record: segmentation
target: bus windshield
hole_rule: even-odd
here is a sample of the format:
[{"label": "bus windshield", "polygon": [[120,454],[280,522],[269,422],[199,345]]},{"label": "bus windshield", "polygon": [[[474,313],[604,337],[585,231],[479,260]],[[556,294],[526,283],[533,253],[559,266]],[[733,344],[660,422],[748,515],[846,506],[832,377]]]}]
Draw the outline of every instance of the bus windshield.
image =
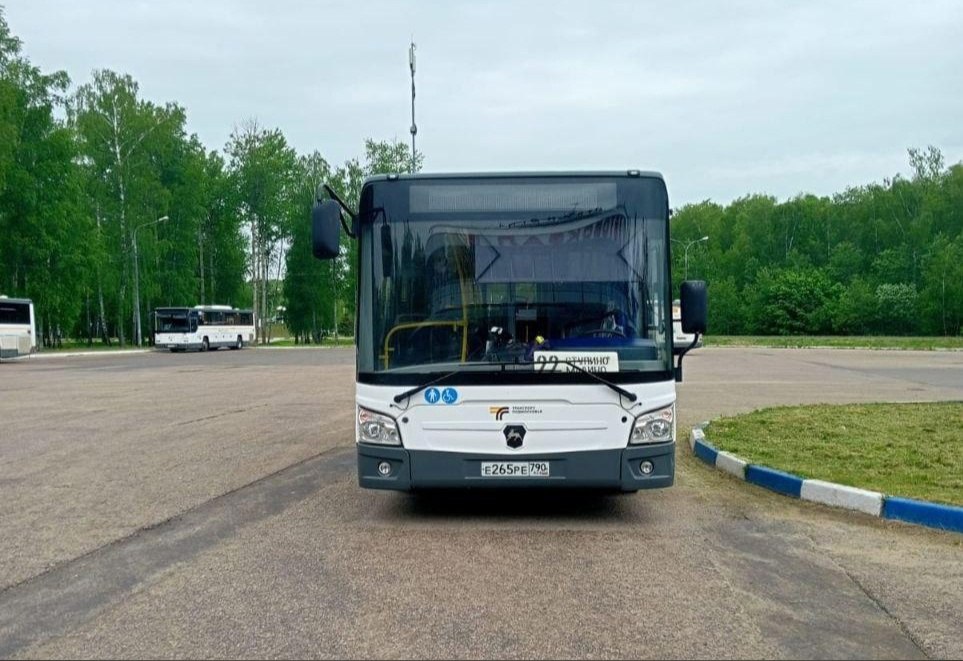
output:
[{"label": "bus windshield", "polygon": [[616,373],[665,372],[671,369],[668,311],[667,208],[661,179],[591,177],[413,179],[369,184],[361,198],[358,371],[391,374],[423,374],[456,371],[534,371],[538,355],[548,352],[615,355]]},{"label": "bus windshield", "polygon": [[181,311],[156,311],[155,332],[165,333],[186,332],[190,332],[189,318],[189,314],[187,310]]},{"label": "bus windshield", "polygon": [[30,325],[31,321],[30,312],[30,304],[25,302],[16,302],[8,300],[0,300],[0,325]]}]

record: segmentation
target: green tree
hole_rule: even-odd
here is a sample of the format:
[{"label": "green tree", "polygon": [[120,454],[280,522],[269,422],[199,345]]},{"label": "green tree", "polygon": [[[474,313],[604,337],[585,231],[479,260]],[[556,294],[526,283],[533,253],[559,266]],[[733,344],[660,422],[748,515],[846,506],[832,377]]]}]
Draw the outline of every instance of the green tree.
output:
[{"label": "green tree", "polygon": [[721,279],[709,282],[709,297],[710,303],[709,330],[710,334],[735,335],[746,333],[746,321],[747,307],[743,293],[738,287],[735,280],[731,275]]},{"label": "green tree", "polygon": [[235,190],[226,171],[223,158],[217,152],[209,152],[203,166],[203,215],[200,225],[198,244],[199,272],[199,302],[227,304],[237,307],[248,307],[254,304],[245,285],[245,276],[247,265],[247,244],[242,232],[242,223],[235,197]]},{"label": "green tree", "polygon": [[65,72],[44,73],[22,55],[20,42],[11,33],[4,17],[0,11],[0,292],[31,297],[37,306],[38,330],[45,344],[56,342],[77,323],[81,310],[82,295],[88,262],[87,239],[89,233],[88,218],[82,214],[80,173],[75,163],[77,155],[71,133],[55,115],[55,110],[61,109],[69,81]]},{"label": "green tree", "polygon": [[832,328],[834,332],[846,335],[860,335],[872,333],[875,327],[877,316],[877,299],[875,291],[867,281],[861,278],[855,278],[845,286],[832,310]]},{"label": "green tree", "polygon": [[932,244],[925,268],[925,286],[920,296],[920,304],[923,317],[923,329],[929,333],[956,336],[963,332],[963,234],[950,241],[940,235]]},{"label": "green tree", "polygon": [[297,205],[292,207],[293,216],[289,219],[291,244],[286,256],[286,269],[284,283],[284,295],[286,303],[286,323],[289,331],[293,333],[297,341],[320,343],[324,329],[334,329],[337,282],[337,259],[326,263],[313,258],[310,216],[320,186],[331,179],[331,167],[316,151],[309,156],[299,158],[298,164],[299,174]]},{"label": "green tree", "polygon": [[819,334],[831,331],[831,310],[840,295],[840,286],[831,282],[823,271],[813,268],[803,269],[785,269],[772,272],[767,269],[760,271],[755,285],[756,298],[753,310],[755,326],[764,333],[778,335]]},{"label": "green tree", "polygon": [[269,327],[266,321],[272,317],[269,302],[280,299],[278,290],[284,261],[283,252],[292,205],[297,205],[297,156],[279,129],[267,129],[260,126],[256,120],[250,120],[233,132],[225,149],[228,159],[227,167],[233,185],[238,214],[247,225],[250,241],[249,264],[256,321],[261,343],[267,343]]},{"label": "green tree", "polygon": [[865,271],[864,256],[857,246],[850,241],[844,241],[835,245],[831,250],[828,268],[828,273],[835,281],[846,284]]},{"label": "green tree", "polygon": [[[356,159],[350,159],[336,169],[327,183],[349,204],[357,204],[364,181],[368,177],[380,174],[401,173],[421,170],[424,155],[418,152],[413,165],[408,146],[398,141],[378,141],[367,138],[363,163]],[[339,333],[351,328],[355,317],[355,300],[354,293],[357,286],[357,243],[342,233],[342,244],[341,257],[331,263],[333,283],[335,289],[337,316],[335,326]]]},{"label": "green tree", "polygon": [[913,333],[918,326],[918,294],[915,285],[910,283],[885,283],[879,285],[876,290],[877,306],[877,327],[885,333],[900,335]]},{"label": "green tree", "polygon": [[[192,250],[194,243],[182,239],[192,233],[189,224],[196,221],[192,213],[172,213],[172,199],[183,209],[183,189],[173,194],[173,180],[181,175],[179,159],[184,140],[185,112],[175,104],[160,106],[138,98],[138,84],[129,76],[102,69],[94,72],[92,81],[78,88],[73,100],[72,113],[88,178],[87,188],[105,261],[98,266],[98,292],[113,292],[112,309],[116,333],[123,345],[129,328],[136,328],[135,293],[131,285],[135,272],[133,239],[137,231],[138,247],[147,255],[137,263],[142,266],[158,260],[157,242],[169,235],[168,248],[178,255],[183,250]],[[175,277],[168,294],[180,297],[189,289],[180,269],[188,260],[169,256],[168,275]],[[171,218],[165,226],[147,224],[165,215]],[[151,269],[145,269],[146,291],[151,292]],[[141,298],[141,321],[146,315],[146,307]]]}]

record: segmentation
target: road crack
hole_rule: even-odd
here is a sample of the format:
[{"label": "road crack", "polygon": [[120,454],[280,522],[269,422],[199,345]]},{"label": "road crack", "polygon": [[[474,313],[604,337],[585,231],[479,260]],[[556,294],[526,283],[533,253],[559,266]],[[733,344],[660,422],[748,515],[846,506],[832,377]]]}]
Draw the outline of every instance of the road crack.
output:
[{"label": "road crack", "polygon": [[923,641],[918,638],[900,618],[890,611],[882,601],[877,597],[852,573],[826,550],[821,548],[811,534],[804,533],[809,540],[814,551],[823,553],[828,560],[851,581],[851,583],[883,613],[894,622],[906,638],[911,641],[921,654],[928,659],[933,658],[926,649]]}]

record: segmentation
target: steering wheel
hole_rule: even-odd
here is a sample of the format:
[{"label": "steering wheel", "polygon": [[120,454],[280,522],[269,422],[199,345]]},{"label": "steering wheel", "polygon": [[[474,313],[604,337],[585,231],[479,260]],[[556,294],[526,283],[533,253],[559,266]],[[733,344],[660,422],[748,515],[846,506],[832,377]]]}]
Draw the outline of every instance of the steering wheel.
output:
[{"label": "steering wheel", "polygon": [[626,336],[622,330],[616,329],[597,328],[577,334],[575,337],[614,337],[625,338]]}]

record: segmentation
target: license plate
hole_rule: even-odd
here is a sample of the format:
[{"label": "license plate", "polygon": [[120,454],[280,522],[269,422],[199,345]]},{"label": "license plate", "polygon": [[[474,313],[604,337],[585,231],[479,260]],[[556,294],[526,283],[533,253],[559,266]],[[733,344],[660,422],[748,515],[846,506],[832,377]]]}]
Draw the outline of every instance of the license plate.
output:
[{"label": "license plate", "polygon": [[501,478],[522,477],[526,478],[537,477],[550,477],[550,462],[481,462],[481,477],[497,477]]}]

